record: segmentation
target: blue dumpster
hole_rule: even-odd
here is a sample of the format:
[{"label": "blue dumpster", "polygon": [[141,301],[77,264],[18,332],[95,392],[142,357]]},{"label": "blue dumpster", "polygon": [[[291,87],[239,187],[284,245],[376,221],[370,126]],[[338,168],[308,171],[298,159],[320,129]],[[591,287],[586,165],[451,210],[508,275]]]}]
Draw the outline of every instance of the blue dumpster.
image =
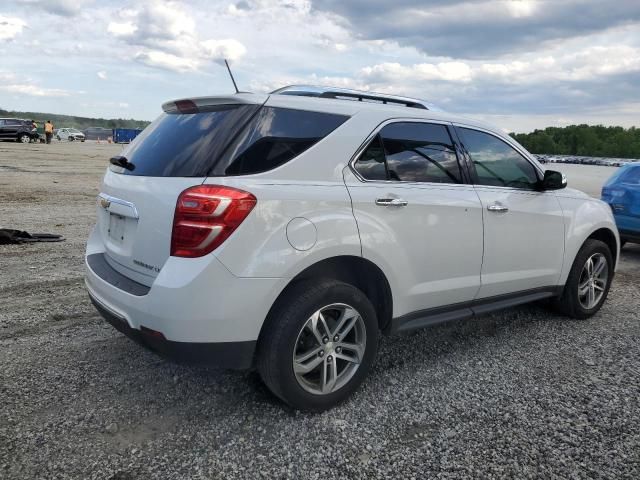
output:
[{"label": "blue dumpster", "polygon": [[143,130],[139,129],[133,129],[117,128],[112,130],[112,135],[114,143],[129,143],[135,139],[138,134]]}]

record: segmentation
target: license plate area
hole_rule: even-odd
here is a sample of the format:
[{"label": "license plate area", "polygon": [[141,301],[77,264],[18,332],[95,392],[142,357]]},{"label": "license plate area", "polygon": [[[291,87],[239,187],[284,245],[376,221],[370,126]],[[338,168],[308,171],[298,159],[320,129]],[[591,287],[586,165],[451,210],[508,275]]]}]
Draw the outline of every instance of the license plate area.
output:
[{"label": "license plate area", "polygon": [[125,239],[125,232],[126,220],[123,216],[113,213],[109,213],[109,220],[108,235],[111,240],[115,243],[119,244],[123,244]]}]

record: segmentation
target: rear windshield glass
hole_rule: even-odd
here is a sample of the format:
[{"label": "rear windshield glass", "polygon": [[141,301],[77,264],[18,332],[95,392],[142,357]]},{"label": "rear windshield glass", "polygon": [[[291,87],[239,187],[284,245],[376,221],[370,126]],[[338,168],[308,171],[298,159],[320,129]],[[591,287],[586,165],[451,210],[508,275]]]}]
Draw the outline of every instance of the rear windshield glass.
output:
[{"label": "rear windshield glass", "polygon": [[164,113],[144,130],[121,154],[134,166],[132,170],[124,170],[120,173],[130,175],[166,177],[199,177],[206,176],[229,142],[258,109],[259,105],[226,105],[207,112],[191,114]]},{"label": "rear windshield glass", "polygon": [[317,112],[268,107],[227,105],[219,107],[213,111],[191,114],[163,114],[143,131],[121,154],[133,165],[132,171],[113,166],[117,172],[129,175],[169,177],[188,177],[242,175],[265,172],[287,162],[309,148],[347,120],[346,116]]},{"label": "rear windshield glass", "polygon": [[260,111],[238,137],[231,147],[214,169],[212,175],[218,176],[255,174],[273,169],[289,161],[302,153],[330,133],[347,120],[348,116],[318,112],[269,107],[263,107]]}]

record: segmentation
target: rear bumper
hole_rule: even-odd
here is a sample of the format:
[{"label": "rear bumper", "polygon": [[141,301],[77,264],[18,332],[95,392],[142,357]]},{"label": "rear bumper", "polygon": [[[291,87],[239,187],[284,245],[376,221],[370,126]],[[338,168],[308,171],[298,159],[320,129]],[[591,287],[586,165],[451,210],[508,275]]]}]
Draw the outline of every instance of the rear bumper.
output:
[{"label": "rear bumper", "polygon": [[221,368],[230,369],[246,369],[251,368],[257,341],[205,343],[179,342],[171,341],[147,329],[133,329],[126,320],[100,303],[90,292],[89,294],[90,299],[102,317],[116,329],[138,343],[163,356],[179,362],[211,364]]},{"label": "rear bumper", "polygon": [[95,254],[102,254],[96,236],[90,238],[85,261],[85,284],[93,303],[107,321],[120,331],[151,348],[172,357],[189,361],[204,361],[227,368],[245,368],[251,365],[254,348],[267,313],[288,281],[280,278],[246,278],[234,276],[212,255],[194,259],[169,257],[151,285],[146,287],[126,279],[107,264],[93,261]]}]

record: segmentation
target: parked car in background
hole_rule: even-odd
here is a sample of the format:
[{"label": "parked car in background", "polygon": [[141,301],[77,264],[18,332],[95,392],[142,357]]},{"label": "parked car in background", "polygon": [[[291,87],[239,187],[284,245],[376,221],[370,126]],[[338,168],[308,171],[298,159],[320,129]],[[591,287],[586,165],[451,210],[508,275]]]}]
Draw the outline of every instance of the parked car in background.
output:
[{"label": "parked car in background", "polygon": [[271,392],[295,408],[315,411],[329,408],[350,395],[369,373],[377,354],[379,333],[406,332],[445,321],[464,319],[536,300],[549,299],[563,315],[584,320],[596,314],[608,295],[619,252],[619,238],[611,210],[604,202],[567,187],[562,173],[544,169],[528,151],[496,127],[432,109],[429,104],[417,99],[319,87],[288,87],[268,94],[240,94],[177,100],[163,104],[164,113],[110,162],[96,203],[97,223],[88,240],[85,260],[87,290],[98,311],[117,329],[157,351],[194,361],[209,361],[221,367],[248,368],[254,365]]},{"label": "parked car in background", "polygon": [[29,143],[33,140],[39,140],[39,135],[33,128],[33,121],[31,120],[11,118],[0,118],[0,140],[10,140],[22,143]]},{"label": "parked car in background", "polygon": [[628,163],[622,167],[613,175],[608,180],[602,188],[602,200],[609,204],[613,212],[622,242],[640,243],[640,163]]},{"label": "parked car in background", "polygon": [[84,133],[77,129],[73,128],[59,128],[56,133],[56,137],[59,141],[63,140],[74,141],[78,141],[85,142],[85,137]]}]

